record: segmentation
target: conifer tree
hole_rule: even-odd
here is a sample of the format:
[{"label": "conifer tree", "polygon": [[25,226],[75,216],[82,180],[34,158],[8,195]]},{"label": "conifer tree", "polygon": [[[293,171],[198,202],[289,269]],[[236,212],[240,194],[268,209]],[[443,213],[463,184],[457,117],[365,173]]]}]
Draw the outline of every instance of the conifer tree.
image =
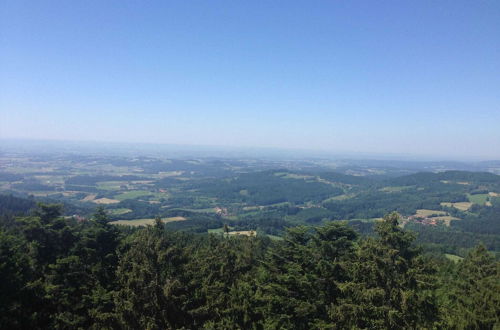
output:
[{"label": "conifer tree", "polygon": [[437,307],[433,291],[435,280],[434,271],[423,258],[419,250],[412,245],[414,239],[413,235],[401,229],[398,225],[399,217],[398,213],[392,213],[376,224],[377,238],[368,238],[361,243],[357,255],[357,259],[350,265],[352,281],[341,285],[345,297],[338,306],[334,306],[330,311],[333,321],[341,328],[399,329],[432,327],[437,315]]},{"label": "conifer tree", "polygon": [[117,271],[117,279],[119,287],[115,300],[118,318],[122,326],[129,328],[154,329],[163,329],[178,328],[187,322],[186,316],[182,310],[184,290],[178,278],[180,266],[183,262],[183,254],[173,241],[167,238],[163,228],[149,227],[138,232],[122,256]]},{"label": "conifer tree", "polygon": [[444,313],[448,322],[448,326],[453,328],[468,329],[494,329],[500,326],[500,262],[496,261],[483,245],[479,245],[467,255],[465,259],[458,265],[454,281],[447,292],[448,304],[446,304]]}]

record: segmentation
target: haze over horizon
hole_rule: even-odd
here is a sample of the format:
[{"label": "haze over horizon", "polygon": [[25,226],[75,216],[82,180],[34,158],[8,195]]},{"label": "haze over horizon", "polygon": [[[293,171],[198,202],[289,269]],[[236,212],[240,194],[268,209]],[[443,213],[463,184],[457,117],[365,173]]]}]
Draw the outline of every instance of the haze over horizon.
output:
[{"label": "haze over horizon", "polygon": [[94,141],[281,148],[333,152],[427,155],[439,158],[467,158],[500,159],[500,3],[492,1],[416,2],[326,2],[289,1],[281,3],[228,1],[212,2],[152,2],[112,1],[108,2],[60,1],[3,1],[0,5],[0,139]]}]

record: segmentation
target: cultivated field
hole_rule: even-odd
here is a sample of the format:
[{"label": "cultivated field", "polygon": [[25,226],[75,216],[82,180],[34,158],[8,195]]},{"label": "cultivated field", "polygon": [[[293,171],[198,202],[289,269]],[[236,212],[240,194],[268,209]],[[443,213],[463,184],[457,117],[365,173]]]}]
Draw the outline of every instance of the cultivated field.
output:
[{"label": "cultivated field", "polygon": [[117,208],[115,209],[108,209],[107,212],[108,212],[112,215],[120,215],[132,212],[132,210],[127,208]]},{"label": "cultivated field", "polygon": [[120,201],[115,199],[105,198],[101,198],[99,199],[95,199],[91,201],[97,204],[112,204],[119,203]]},{"label": "cultivated field", "polygon": [[380,189],[378,190],[385,192],[400,192],[410,188],[411,187],[405,186],[389,186]]},{"label": "cultivated field", "polygon": [[138,197],[147,196],[152,195],[152,193],[148,191],[141,190],[138,190],[134,191],[129,191],[116,195],[114,198],[120,201],[122,201],[128,199],[134,199]]},{"label": "cultivated field", "polygon": [[256,236],[256,231],[252,230],[248,230],[250,231],[233,231],[226,233],[229,235],[237,235],[252,236]]},{"label": "cultivated field", "polygon": [[[125,220],[120,220],[109,222],[112,224],[116,225],[137,226],[142,226],[153,225],[155,221],[155,219],[149,218],[145,219]],[[187,218],[179,216],[174,217],[164,218],[162,220],[163,223],[167,223],[177,221],[183,221],[187,220]]]},{"label": "cultivated field", "polygon": [[126,181],[102,181],[104,182],[99,182],[97,183],[97,187],[98,189],[107,190],[120,190],[122,186],[125,186],[129,183]]},{"label": "cultivated field", "polygon": [[465,258],[452,254],[445,254],[445,257],[452,261],[457,262],[458,262],[464,259]]},{"label": "cultivated field", "polygon": [[355,195],[353,194],[344,194],[336,196],[327,199],[322,202],[325,203],[331,201],[340,201],[348,199],[355,197]]},{"label": "cultivated field", "polygon": [[468,198],[471,203],[480,204],[478,205],[483,205],[488,201],[489,195],[487,194],[468,194]]},{"label": "cultivated field", "polygon": [[462,211],[466,211],[471,207],[473,203],[469,202],[460,202],[454,203],[446,202],[442,202],[441,205],[447,207],[452,207],[457,208],[457,209]]},{"label": "cultivated field", "polygon": [[84,198],[82,200],[83,202],[92,201],[94,200],[97,195],[95,194],[90,194],[88,195]]}]

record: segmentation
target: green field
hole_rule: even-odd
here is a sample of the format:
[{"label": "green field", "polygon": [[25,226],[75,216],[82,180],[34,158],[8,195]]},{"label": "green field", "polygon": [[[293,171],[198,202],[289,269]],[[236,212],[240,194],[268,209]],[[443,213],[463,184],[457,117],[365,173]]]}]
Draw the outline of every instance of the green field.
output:
[{"label": "green field", "polygon": [[484,205],[487,201],[489,197],[489,195],[487,194],[467,194],[468,198],[471,203],[479,204],[480,205]]},{"label": "green field", "polygon": [[387,192],[399,192],[403,191],[407,189],[408,189],[412,188],[408,186],[390,186],[382,188],[381,187],[380,191]]},{"label": "green field", "polygon": [[195,209],[183,208],[179,208],[179,210],[192,212],[199,213],[215,213],[215,208],[211,208]]},{"label": "green field", "polygon": [[132,212],[132,210],[127,208],[118,208],[114,209],[108,209],[109,214],[114,215],[120,215],[125,214],[131,212]]},{"label": "green field", "polygon": [[149,195],[155,196],[153,197],[157,200],[164,198],[168,198],[170,196],[169,193],[165,192],[150,192],[150,194]]},{"label": "green field", "polygon": [[445,254],[445,257],[452,261],[456,262],[460,262],[459,261],[463,260],[463,258],[459,256],[452,254]]},{"label": "green field", "polygon": [[128,199],[133,199],[144,196],[148,196],[153,195],[153,193],[148,191],[140,190],[136,190],[134,191],[130,191],[119,194],[114,197],[116,199],[120,201],[122,201]]},{"label": "green field", "polygon": [[314,179],[314,176],[309,175],[305,175],[292,173],[286,173],[279,175],[281,173],[275,173],[275,175],[279,176],[286,179]]},{"label": "green field", "polygon": [[111,191],[116,190],[120,190],[122,185],[126,185],[128,183],[125,181],[104,181],[102,182],[98,182],[97,184],[97,188],[103,190],[109,190]]},{"label": "green field", "polygon": [[[208,233],[219,234],[223,234],[224,232],[224,227],[219,227],[221,228],[209,229],[208,228]],[[228,226],[229,231],[230,230],[232,230],[235,228],[231,226]]]},{"label": "green field", "polygon": [[357,221],[367,223],[371,223],[378,222],[383,220],[383,218],[354,218],[352,219],[348,219],[334,220],[337,221],[343,221],[347,222],[352,221]]},{"label": "green field", "polygon": [[454,203],[448,202],[443,202],[439,204],[446,207],[453,207],[462,211],[467,211],[472,205],[472,203],[470,202],[458,202]]},{"label": "green field", "polygon": [[214,229],[208,229],[208,233],[216,234],[220,234],[224,233],[224,229],[222,228],[218,228]]},{"label": "green field", "polygon": [[122,220],[119,220],[110,222],[111,224],[115,225],[119,225],[134,226],[132,227],[138,226],[142,226],[151,225],[154,223],[154,219],[150,218],[146,218],[147,219]]},{"label": "green field", "polygon": [[353,194],[344,194],[336,196],[327,199],[322,202],[325,203],[331,201],[340,201],[352,198],[356,195]]}]

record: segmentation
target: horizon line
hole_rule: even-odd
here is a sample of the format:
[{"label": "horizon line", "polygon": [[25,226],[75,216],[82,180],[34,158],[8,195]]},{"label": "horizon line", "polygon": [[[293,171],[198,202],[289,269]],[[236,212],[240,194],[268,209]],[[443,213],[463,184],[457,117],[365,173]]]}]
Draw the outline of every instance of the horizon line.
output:
[{"label": "horizon line", "polygon": [[[95,145],[99,150],[98,144],[139,146],[140,145],[170,147],[190,149],[190,148],[211,149],[222,151],[242,152],[255,151],[281,153],[301,153],[301,155],[297,155],[293,158],[307,157],[322,158],[354,157],[358,160],[410,161],[425,162],[445,162],[449,161],[462,162],[477,162],[500,161],[500,159],[497,159],[484,156],[469,156],[457,155],[442,157],[436,155],[407,153],[389,153],[358,151],[337,151],[321,149],[307,148],[291,148],[275,146],[215,145],[167,143],[166,142],[122,141],[88,140],[41,138],[8,137],[0,137],[0,141],[30,144],[37,143],[46,143],[63,144],[67,143],[74,144],[82,144]],[[359,158],[362,157],[381,157],[381,159],[373,158]],[[351,158],[339,158],[346,160]],[[0,151],[4,148],[2,144]],[[187,152],[193,150],[184,150]]]}]

